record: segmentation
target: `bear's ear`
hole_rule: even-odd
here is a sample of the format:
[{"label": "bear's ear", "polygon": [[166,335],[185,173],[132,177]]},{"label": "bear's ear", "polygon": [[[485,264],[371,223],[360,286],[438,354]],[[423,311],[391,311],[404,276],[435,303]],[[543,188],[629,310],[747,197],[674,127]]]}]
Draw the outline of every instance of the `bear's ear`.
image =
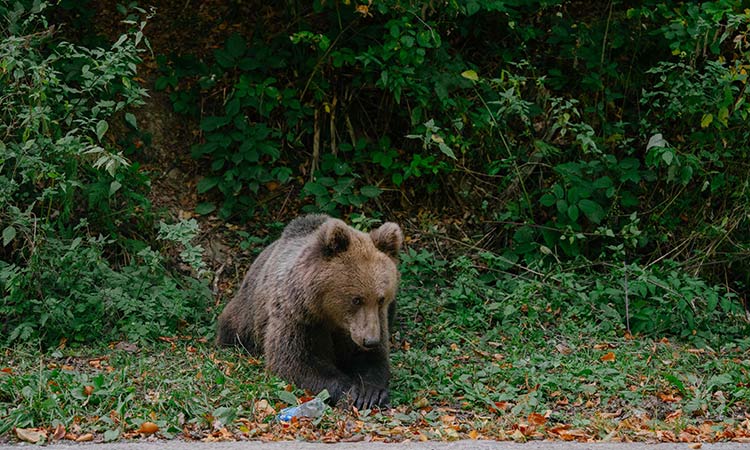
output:
[{"label": "bear's ear", "polygon": [[350,242],[350,232],[347,227],[343,222],[336,220],[330,220],[321,227],[321,247],[322,253],[325,258],[331,258],[344,252],[349,248]]},{"label": "bear's ear", "polygon": [[370,232],[370,236],[376,248],[394,259],[398,258],[403,242],[403,235],[401,229],[396,223],[391,222],[387,222],[378,228]]}]

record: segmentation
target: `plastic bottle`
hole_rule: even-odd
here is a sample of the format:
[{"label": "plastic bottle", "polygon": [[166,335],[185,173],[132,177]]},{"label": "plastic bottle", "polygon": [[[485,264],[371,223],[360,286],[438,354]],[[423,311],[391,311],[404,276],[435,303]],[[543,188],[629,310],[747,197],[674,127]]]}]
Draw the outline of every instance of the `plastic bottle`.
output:
[{"label": "plastic bottle", "polygon": [[279,421],[289,422],[295,417],[307,417],[311,418],[320,417],[323,413],[325,406],[324,402],[319,398],[314,398],[314,399],[299,405],[285,408],[280,411],[277,417]]}]

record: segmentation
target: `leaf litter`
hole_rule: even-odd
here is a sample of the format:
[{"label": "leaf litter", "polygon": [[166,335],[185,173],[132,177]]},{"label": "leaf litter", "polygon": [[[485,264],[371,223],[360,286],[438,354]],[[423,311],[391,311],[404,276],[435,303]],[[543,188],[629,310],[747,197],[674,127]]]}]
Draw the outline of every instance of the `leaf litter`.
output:
[{"label": "leaf litter", "polygon": [[[746,412],[747,400],[718,389],[706,389],[709,383],[747,393],[747,352],[734,355],[691,351],[661,341],[662,348],[641,359],[670,369],[675,363],[665,356],[699,358],[701,364],[719,368],[724,364],[737,364],[746,381],[737,381],[730,376],[708,375],[703,379],[673,374],[656,381],[657,375],[629,375],[625,392],[604,397],[606,379],[591,381],[585,376],[590,369],[582,368],[575,390],[564,386],[547,394],[547,401],[538,401],[543,385],[526,378],[513,398],[479,401],[457,391],[452,396],[435,389],[402,394],[393,409],[366,410],[327,408],[321,418],[295,418],[289,422],[276,421],[277,413],[296,399],[299,403],[312,398],[264,372],[261,361],[238,352],[218,351],[204,341],[183,337],[166,339],[155,348],[143,347],[135,356],[130,348],[110,346],[108,354],[42,357],[46,388],[42,395],[57,396],[79,404],[59,412],[70,415],[62,423],[45,420],[44,411],[17,402],[10,386],[33,385],[39,365],[26,365],[7,350],[0,362],[0,415],[11,417],[37,417],[32,422],[20,420],[0,439],[40,443],[62,440],[98,442],[117,439],[173,439],[213,441],[242,440],[302,440],[322,442],[359,442],[449,441],[461,439],[481,439],[517,441],[546,440],[589,442],[750,442],[750,415]],[[463,365],[477,364],[513,370],[525,365],[514,356],[474,350],[468,358],[459,359]],[[609,354],[627,354],[633,347],[598,345],[590,351],[591,366],[606,368],[622,360]],[[652,392],[640,398],[640,408],[621,399],[629,392]],[[730,397],[732,405],[719,414],[711,409],[721,396]],[[395,378],[405,376],[403,355],[397,355],[394,365]],[[572,354],[550,345],[550,354],[563,359]],[[108,399],[129,394],[126,407]],[[485,395],[496,395],[501,389],[487,385]],[[168,379],[161,374],[165,365],[173,369]],[[419,348],[407,348],[406,352],[419,352]],[[195,401],[202,393],[204,402]]]}]

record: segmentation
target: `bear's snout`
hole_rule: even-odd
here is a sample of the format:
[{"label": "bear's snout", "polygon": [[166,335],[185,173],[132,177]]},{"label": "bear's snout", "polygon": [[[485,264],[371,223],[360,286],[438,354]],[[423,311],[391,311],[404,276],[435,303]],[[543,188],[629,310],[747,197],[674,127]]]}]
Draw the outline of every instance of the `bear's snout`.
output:
[{"label": "bear's snout", "polygon": [[381,326],[378,307],[365,305],[356,312],[350,320],[349,327],[350,335],[353,342],[359,347],[364,350],[371,350],[380,346],[382,341],[381,336]]}]

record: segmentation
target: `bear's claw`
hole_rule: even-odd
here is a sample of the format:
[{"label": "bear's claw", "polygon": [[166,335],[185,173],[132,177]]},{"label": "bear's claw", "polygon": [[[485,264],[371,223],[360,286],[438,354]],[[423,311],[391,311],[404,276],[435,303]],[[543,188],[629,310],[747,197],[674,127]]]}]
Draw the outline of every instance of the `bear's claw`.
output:
[{"label": "bear's claw", "polygon": [[352,388],[349,393],[353,406],[360,410],[365,409],[370,409],[374,407],[387,407],[389,404],[389,393],[387,388],[370,385],[361,385],[355,384]]}]

